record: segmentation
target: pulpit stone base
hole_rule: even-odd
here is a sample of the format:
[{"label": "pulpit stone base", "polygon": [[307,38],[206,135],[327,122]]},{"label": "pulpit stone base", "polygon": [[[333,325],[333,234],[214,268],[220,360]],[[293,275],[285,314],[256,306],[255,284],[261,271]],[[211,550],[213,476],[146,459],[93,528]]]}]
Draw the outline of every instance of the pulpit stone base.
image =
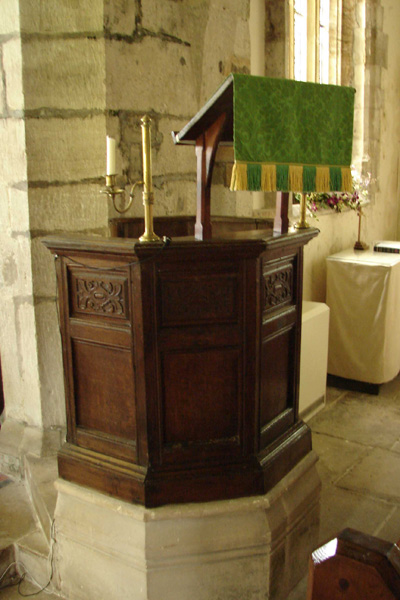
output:
[{"label": "pulpit stone base", "polygon": [[316,468],[317,456],[312,451],[266,495],[197,504],[172,505],[151,509],[121,501],[98,492],[61,480],[57,481],[58,497],[55,515],[56,562],[62,595],[71,600],[119,600],[124,597],[139,600],[225,600],[282,600],[306,573],[309,554],[318,544],[320,482]]}]

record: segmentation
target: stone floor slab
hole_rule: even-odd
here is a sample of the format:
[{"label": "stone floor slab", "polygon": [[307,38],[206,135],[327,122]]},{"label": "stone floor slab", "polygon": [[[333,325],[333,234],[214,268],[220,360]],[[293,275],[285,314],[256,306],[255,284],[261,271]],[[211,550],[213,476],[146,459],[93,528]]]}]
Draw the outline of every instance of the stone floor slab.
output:
[{"label": "stone floor slab", "polygon": [[[381,500],[373,498],[347,490],[340,489],[333,485],[326,485],[322,487],[321,502],[321,510],[319,540],[321,544],[333,539],[342,530],[348,527],[355,529],[367,534],[374,535],[381,527],[393,510],[393,505]],[[397,539],[391,539],[387,541],[393,542]]]},{"label": "stone floor slab", "polygon": [[396,506],[398,507],[393,507],[392,511],[389,513],[388,517],[381,525],[377,530],[375,535],[380,538],[387,541],[392,542],[395,540],[400,541],[400,506]]},{"label": "stone floor slab", "polygon": [[37,529],[36,523],[33,517],[30,502],[24,484],[20,482],[14,482],[1,489],[0,531],[0,547],[4,547]]},{"label": "stone floor slab", "polygon": [[343,475],[367,453],[369,452],[371,448],[354,442],[324,434],[313,432],[312,436],[313,448],[319,456],[317,467],[322,482],[328,484],[333,482]]},{"label": "stone floor slab", "polygon": [[339,400],[328,405],[325,410],[321,412],[310,420],[309,424],[313,432],[322,433],[368,446],[374,445],[383,448],[389,448],[400,438],[400,404],[377,396],[371,396],[367,394],[352,393],[344,394]]},{"label": "stone floor slab", "polygon": [[380,448],[375,448],[336,482],[340,487],[363,493],[367,493],[378,498],[389,500],[400,503],[400,454]]}]

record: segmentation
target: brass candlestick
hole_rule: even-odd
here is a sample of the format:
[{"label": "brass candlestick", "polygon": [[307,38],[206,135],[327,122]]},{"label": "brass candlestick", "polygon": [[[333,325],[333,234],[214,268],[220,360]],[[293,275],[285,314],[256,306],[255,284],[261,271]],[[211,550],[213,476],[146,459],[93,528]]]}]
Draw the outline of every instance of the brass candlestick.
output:
[{"label": "brass candlestick", "polygon": [[360,207],[357,211],[358,219],[359,217],[358,230],[358,237],[354,245],[354,249],[357,250],[367,250],[369,246],[365,242],[361,241],[361,218],[363,213],[361,208]]},{"label": "brass candlestick", "polygon": [[300,206],[300,218],[298,222],[293,225],[297,229],[306,229],[310,227],[306,219],[306,194],[301,193]]},{"label": "brass candlestick", "polygon": [[161,240],[155,233],[153,229],[153,212],[154,198],[152,184],[152,172],[151,149],[151,138],[150,125],[151,121],[150,116],[146,115],[141,118],[142,126],[142,145],[143,167],[143,203],[145,210],[145,232],[138,240],[142,242],[157,242]]},{"label": "brass candlestick", "polygon": [[145,210],[144,221],[145,219],[145,232],[139,239],[140,242],[157,242],[161,241],[159,236],[156,235],[153,228],[153,211],[154,197],[152,183],[151,143],[151,138],[150,129],[151,119],[147,114],[141,118],[142,126],[142,145],[143,167],[143,181],[138,181],[133,184],[130,191],[128,204],[122,209],[118,208],[115,201],[117,196],[123,196],[126,189],[117,187],[116,174],[108,174],[105,176],[106,182],[105,188],[101,190],[101,193],[105,193],[112,199],[113,205],[116,211],[121,214],[126,213],[132,204],[136,186],[143,185],[143,203]]}]

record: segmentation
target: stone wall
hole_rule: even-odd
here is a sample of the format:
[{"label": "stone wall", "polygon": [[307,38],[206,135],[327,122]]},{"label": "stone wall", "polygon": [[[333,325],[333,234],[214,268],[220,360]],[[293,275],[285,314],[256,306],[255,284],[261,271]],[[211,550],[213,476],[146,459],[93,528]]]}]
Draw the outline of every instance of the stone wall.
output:
[{"label": "stone wall", "polygon": [[[171,132],[180,130],[190,119],[232,71],[250,72],[250,49],[248,25],[249,1],[245,0],[226,1],[218,0],[159,1],[145,0],[139,2],[105,2],[107,129],[118,141],[117,169],[131,182],[141,180],[141,139],[140,118],[146,111],[152,118],[152,143],[153,179],[155,195],[154,215],[196,214],[196,161],[194,147],[174,147]],[[212,213],[217,214],[252,214],[252,206],[243,196],[230,193],[226,185],[223,160],[216,165],[212,199]],[[143,216],[143,211],[139,192],[127,216]]]},{"label": "stone wall", "polygon": [[105,71],[102,2],[60,2],[56,0],[22,1],[7,1],[2,9],[9,31],[2,31],[2,50],[3,118],[1,122],[6,157],[2,164],[2,232],[1,249],[3,261],[1,332],[1,349],[7,418],[46,428],[64,425],[64,398],[60,340],[55,299],[56,291],[53,258],[40,242],[43,236],[51,233],[70,232],[107,233],[108,204],[99,196],[100,176],[104,170],[105,124]]},{"label": "stone wall", "polygon": [[[171,131],[180,129],[197,111],[231,71],[249,71],[250,53],[248,24],[249,0],[164,0],[3,0],[0,28],[0,134],[2,145],[7,151],[0,165],[1,289],[0,343],[7,418],[44,428],[65,426],[63,379],[60,340],[57,321],[55,272],[52,257],[40,242],[43,236],[54,233],[75,232],[108,235],[108,218],[117,215],[106,198],[98,193],[104,183],[106,134],[114,135],[118,142],[117,167],[124,183],[142,178],[140,117],[147,112],[153,119],[152,136],[155,214],[194,214],[196,201],[196,162],[194,148],[174,147]],[[223,155],[215,170],[212,211],[216,214],[252,214],[252,207],[247,194],[231,194],[225,184],[225,163]],[[144,216],[140,193],[128,215]]]}]

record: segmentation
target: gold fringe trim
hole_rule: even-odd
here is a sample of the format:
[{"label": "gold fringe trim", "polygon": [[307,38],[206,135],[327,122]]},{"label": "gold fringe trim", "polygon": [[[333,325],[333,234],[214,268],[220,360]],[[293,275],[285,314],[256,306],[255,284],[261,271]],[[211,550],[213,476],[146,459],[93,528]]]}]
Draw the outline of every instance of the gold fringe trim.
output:
[{"label": "gold fringe trim", "polygon": [[261,181],[261,191],[276,191],[276,165],[262,164]]},{"label": "gold fringe trim", "polygon": [[342,191],[352,192],[353,188],[353,180],[351,172],[351,169],[348,167],[343,167],[341,168],[342,176]]},{"label": "gold fringe trim", "polygon": [[243,191],[247,190],[247,163],[237,163],[235,162],[233,167],[232,174],[231,185],[230,187],[231,191]]},{"label": "gold fringe trim", "polygon": [[[235,162],[233,166],[230,187],[231,191],[246,191],[248,186],[247,173],[247,163],[240,163]],[[276,191],[277,183],[276,164],[261,164],[261,190],[267,192],[272,191]],[[296,165],[289,165],[289,190],[296,192],[303,192],[303,167]],[[316,171],[315,192],[327,192],[330,188],[330,171],[329,167],[323,166],[317,166]],[[350,167],[341,167],[342,179],[342,183],[341,190],[350,192],[353,188],[353,181]]]},{"label": "gold fringe trim", "polygon": [[301,166],[289,165],[289,189],[294,192],[303,192],[303,167]]},{"label": "gold fringe trim", "polygon": [[325,192],[330,189],[330,171],[329,167],[316,167],[316,192]]}]

